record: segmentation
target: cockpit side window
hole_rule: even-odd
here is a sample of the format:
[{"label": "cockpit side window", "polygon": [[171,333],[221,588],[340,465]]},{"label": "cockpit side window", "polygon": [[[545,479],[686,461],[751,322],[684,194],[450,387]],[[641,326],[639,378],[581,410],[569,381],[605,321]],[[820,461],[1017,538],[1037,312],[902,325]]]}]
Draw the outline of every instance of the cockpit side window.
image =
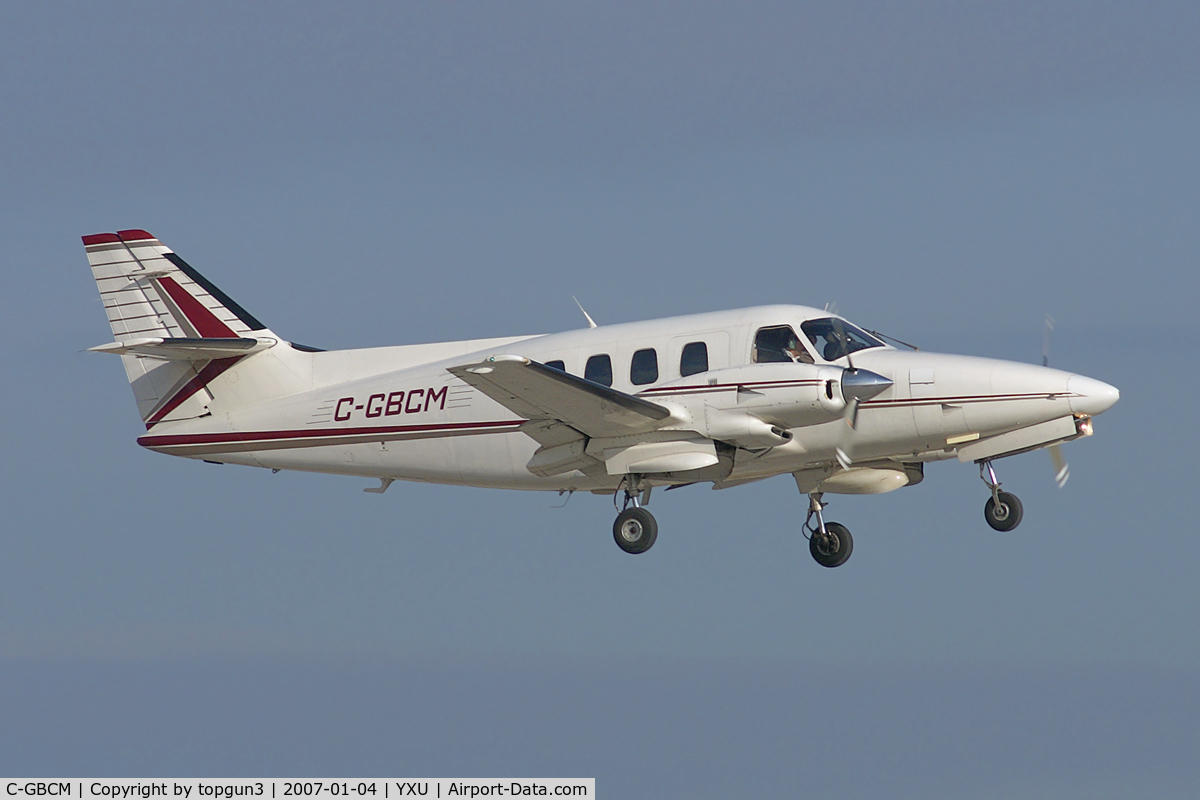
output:
[{"label": "cockpit side window", "polygon": [[756,334],[752,359],[756,363],[786,362],[814,363],[813,357],[803,346],[791,326],[784,325],[761,328]]},{"label": "cockpit side window", "polygon": [[844,320],[835,318],[824,318],[805,321],[801,326],[802,330],[824,360],[832,362],[847,355],[864,349],[884,346],[883,342]]}]

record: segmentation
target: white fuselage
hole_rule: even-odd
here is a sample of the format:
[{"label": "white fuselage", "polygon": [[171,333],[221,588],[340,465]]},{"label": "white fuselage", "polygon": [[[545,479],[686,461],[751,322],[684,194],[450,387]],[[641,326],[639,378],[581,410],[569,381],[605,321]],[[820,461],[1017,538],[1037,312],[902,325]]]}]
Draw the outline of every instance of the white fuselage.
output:
[{"label": "white fuselage", "polygon": [[[611,454],[623,447],[617,439],[588,444],[588,452],[609,454],[610,468],[577,469],[542,477],[528,467],[540,444],[520,429],[527,420],[448,372],[449,367],[514,354],[545,364],[560,361],[565,372],[582,377],[593,356],[609,356],[612,388],[670,408],[670,423],[637,443],[676,452],[691,438],[734,443],[721,448],[721,463],[690,471],[677,469],[647,476],[658,485],[710,480],[719,487],[784,473],[809,474],[828,491],[885,491],[914,481],[913,466],[931,460],[998,456],[1078,436],[1067,425],[1102,411],[1116,401],[1116,390],[1098,381],[1036,365],[874,346],[852,353],[853,366],[887,377],[893,385],[861,404],[852,436],[854,466],[864,472],[880,468],[902,477],[837,481],[838,468],[834,450],[847,441],[843,399],[835,389],[847,357],[827,361],[806,341],[812,363],[756,363],[756,334],[767,326],[790,326],[799,333],[804,322],[830,314],[801,306],[770,306],[584,329],[541,336],[331,352],[306,352],[281,343],[244,358],[211,381],[208,414],[190,419],[164,420],[153,425],[138,442],[159,452],[253,466],[487,487],[539,490],[613,490],[623,476]],[[680,373],[685,346],[703,341],[708,369],[685,376]],[[633,368],[635,353],[652,350],[658,376],[649,382]],[[1032,428],[1040,433],[1013,437],[1011,449],[981,446],[995,437]],[[763,431],[743,430],[747,412],[767,424]],[[765,429],[787,432],[783,439]]]}]

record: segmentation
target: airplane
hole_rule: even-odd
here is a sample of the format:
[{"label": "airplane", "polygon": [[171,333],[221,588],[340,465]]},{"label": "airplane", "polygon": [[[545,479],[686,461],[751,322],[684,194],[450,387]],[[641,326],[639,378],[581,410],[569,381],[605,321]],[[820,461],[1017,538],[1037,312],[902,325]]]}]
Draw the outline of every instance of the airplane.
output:
[{"label": "airplane", "polygon": [[368,477],[381,482],[363,491],[383,493],[396,479],[481,487],[611,495],[618,512],[613,527],[614,542],[627,554],[643,554],[655,543],[659,525],[646,507],[655,487],[671,490],[699,483],[723,489],[789,473],[809,505],[803,528],[813,559],[824,568],[844,565],[854,549],[847,527],[824,519],[825,494],[878,494],[921,483],[926,463],[949,459],[976,463],[988,488],[984,520],[998,532],[1015,529],[1024,513],[1018,497],[1001,489],[993,461],[1048,446],[1066,478],[1058,445],[1093,433],[1093,419],[1120,399],[1118,389],[1095,379],[1039,365],[901,348],[831,312],[798,305],[773,305],[600,326],[584,311],[589,327],[560,333],[330,351],[286,341],[260,322],[155,237],[136,229],[82,236],[115,341],[89,349],[121,356],[146,430],[137,443],[156,452],[219,463]]}]

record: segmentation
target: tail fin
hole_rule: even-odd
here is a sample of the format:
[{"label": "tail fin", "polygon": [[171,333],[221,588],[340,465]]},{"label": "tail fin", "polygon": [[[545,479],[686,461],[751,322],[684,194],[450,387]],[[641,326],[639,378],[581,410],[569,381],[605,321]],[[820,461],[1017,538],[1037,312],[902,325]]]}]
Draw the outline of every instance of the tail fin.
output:
[{"label": "tail fin", "polygon": [[116,340],[121,341],[144,337],[195,338],[234,338],[267,330],[264,326],[149,233],[141,230],[124,231],[84,236],[83,240]]},{"label": "tail fin", "polygon": [[250,353],[274,344],[274,335],[261,323],[150,234],[140,229],[83,236],[83,241],[116,342],[92,350],[121,354],[146,428],[167,420],[205,416],[212,397],[207,384]]}]

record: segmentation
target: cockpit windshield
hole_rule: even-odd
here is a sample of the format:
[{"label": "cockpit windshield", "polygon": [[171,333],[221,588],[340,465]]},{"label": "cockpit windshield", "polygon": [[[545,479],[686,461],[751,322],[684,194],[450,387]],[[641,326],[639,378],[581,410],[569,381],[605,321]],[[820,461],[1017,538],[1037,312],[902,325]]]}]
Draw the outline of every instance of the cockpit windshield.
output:
[{"label": "cockpit windshield", "polygon": [[847,355],[864,349],[884,346],[883,342],[853,325],[839,318],[823,318],[806,321],[801,326],[803,332],[826,361],[834,361]]}]

